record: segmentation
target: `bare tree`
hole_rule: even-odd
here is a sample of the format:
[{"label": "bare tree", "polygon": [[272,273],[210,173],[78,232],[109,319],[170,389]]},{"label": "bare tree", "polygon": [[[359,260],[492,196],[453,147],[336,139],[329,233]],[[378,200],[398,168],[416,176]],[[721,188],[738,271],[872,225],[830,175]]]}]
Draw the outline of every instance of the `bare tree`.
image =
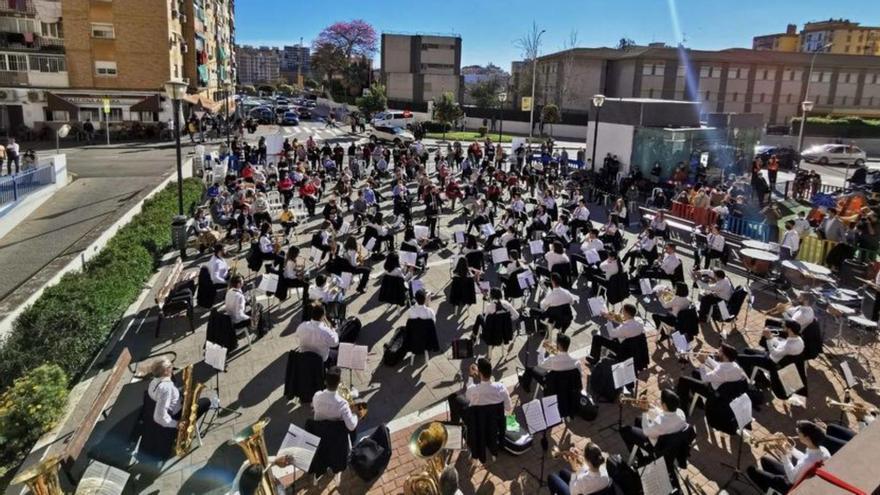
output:
[{"label": "bare tree", "polygon": [[561,86],[558,92],[559,97],[557,103],[560,110],[565,110],[565,105],[566,97],[570,89],[575,83],[572,77],[575,63],[575,50],[578,44],[578,30],[572,30],[569,35],[569,39],[564,43],[563,48],[565,52],[562,63]]},{"label": "bare tree", "polygon": [[[532,74],[533,68],[533,62],[537,57],[540,47],[540,41],[541,31],[534,20],[531,30],[520,38],[514,41],[514,46],[520,49],[525,63],[520,74],[519,86],[516,91],[522,96],[530,96],[532,93],[532,86],[533,78]],[[534,93],[537,95],[541,93],[537,87],[539,81],[535,78],[535,88]]]}]

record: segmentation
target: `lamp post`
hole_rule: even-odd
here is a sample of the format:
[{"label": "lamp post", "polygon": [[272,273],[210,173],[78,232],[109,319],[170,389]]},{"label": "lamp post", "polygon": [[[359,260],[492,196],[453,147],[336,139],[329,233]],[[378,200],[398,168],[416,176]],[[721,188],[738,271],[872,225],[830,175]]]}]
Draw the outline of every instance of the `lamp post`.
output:
[{"label": "lamp post", "polygon": [[540,38],[547,30],[541,30],[536,37],[535,42],[533,58],[531,94],[530,117],[529,143],[531,144],[533,135],[534,119],[535,95],[537,59],[540,45]]},{"label": "lamp post", "polygon": [[[812,79],[812,75],[815,61],[818,54],[825,51],[833,45],[833,43],[828,43],[815,50],[812,56],[807,77],[807,84],[805,90],[805,100],[801,103],[802,113],[801,124],[800,124],[798,144],[797,150],[799,155],[802,153],[803,149],[804,129],[806,124],[807,113],[813,110],[814,102],[808,100],[810,93],[810,87]],[[800,160],[799,158],[796,168],[796,172],[799,171],[800,165]]]},{"label": "lamp post", "polygon": [[507,92],[499,92],[498,96],[500,115],[499,126],[498,141],[499,145],[502,141],[503,125],[503,106],[507,99]]},{"label": "lamp post", "polygon": [[180,103],[185,93],[187,87],[186,83],[180,80],[173,80],[165,83],[165,88],[166,94],[172,101],[173,105],[175,138],[176,142],[176,159],[178,194],[178,214],[174,219],[172,223],[172,238],[176,246],[180,248],[182,260],[186,257],[186,241],[185,237],[186,219],[184,215],[183,202],[182,152],[181,151],[180,128]]},{"label": "lamp post", "polygon": [[227,154],[231,153],[231,143],[230,130],[231,126],[229,108],[229,99],[232,94],[234,87],[231,83],[227,82],[225,85],[226,100],[225,103],[226,137],[227,145]]},{"label": "lamp post", "polygon": [[591,171],[595,172],[596,155],[597,147],[598,128],[599,122],[599,116],[601,108],[604,104],[606,97],[601,94],[597,94],[592,97],[592,103],[596,110],[592,156]]}]

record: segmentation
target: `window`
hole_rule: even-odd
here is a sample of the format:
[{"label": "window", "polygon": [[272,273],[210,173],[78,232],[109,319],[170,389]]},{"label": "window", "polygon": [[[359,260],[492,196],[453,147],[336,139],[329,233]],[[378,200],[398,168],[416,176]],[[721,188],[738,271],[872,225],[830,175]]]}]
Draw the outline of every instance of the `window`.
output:
[{"label": "window", "polygon": [[11,71],[22,72],[28,71],[27,56],[23,55],[9,54],[6,56],[8,60],[6,70]]},{"label": "window", "polygon": [[68,112],[64,111],[49,111],[48,106],[43,108],[44,113],[44,117],[46,121],[53,122],[64,122],[69,121],[69,116]]},{"label": "window", "polygon": [[711,67],[705,66],[701,66],[700,69],[700,78],[709,78],[710,76]]},{"label": "window", "polygon": [[41,22],[41,30],[42,36],[46,37],[55,38],[63,38],[63,31],[60,23],[49,23]]},{"label": "window", "polygon": [[647,63],[643,65],[643,75],[650,76],[663,76],[665,73],[665,63]]},{"label": "window", "polygon": [[711,73],[711,77],[714,78],[720,78],[722,73],[722,67],[718,66],[714,67],[712,67]]},{"label": "window", "polygon": [[36,24],[33,19],[29,19],[14,17],[0,17],[0,32],[24,33],[36,31]]},{"label": "window", "polygon": [[118,74],[117,69],[117,65],[115,61],[95,61],[95,65],[96,75],[101,76],[114,77]]},{"label": "window", "polygon": [[117,108],[111,107],[108,121],[113,122],[121,122],[123,119],[123,112],[122,108]]},{"label": "window", "polygon": [[711,93],[710,91],[706,91],[705,96],[705,100],[708,101],[710,100]]},{"label": "window", "polygon": [[737,102],[738,100],[738,96],[739,96],[737,92],[734,92],[732,95],[732,100],[733,102]]},{"label": "window", "polygon": [[759,96],[759,103],[764,103],[765,101],[765,94],[763,93],[762,92]]},{"label": "window", "polygon": [[132,120],[136,120],[142,122],[158,122],[158,114],[154,112],[132,112],[131,115]]},{"label": "window", "polygon": [[48,73],[57,73],[66,71],[65,61],[64,57],[50,56],[30,55],[30,70]]},{"label": "window", "polygon": [[79,114],[79,120],[83,122],[90,118],[94,122],[98,122],[102,120],[102,116],[101,112],[99,108],[89,107],[80,107],[78,114]]},{"label": "window", "polygon": [[822,74],[820,71],[813,71],[811,75],[811,79],[810,77],[811,82],[819,82],[821,78]]},{"label": "window", "polygon": [[677,77],[679,77],[683,78],[686,76],[687,66],[684,64],[679,64],[677,68]]},{"label": "window", "polygon": [[92,38],[115,39],[115,32],[113,24],[99,23],[92,23],[91,26]]}]

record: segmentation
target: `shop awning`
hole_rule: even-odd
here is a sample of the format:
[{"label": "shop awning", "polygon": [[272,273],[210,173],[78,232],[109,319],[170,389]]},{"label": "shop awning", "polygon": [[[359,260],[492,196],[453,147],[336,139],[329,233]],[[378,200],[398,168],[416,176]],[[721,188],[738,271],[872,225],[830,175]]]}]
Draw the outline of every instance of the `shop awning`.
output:
[{"label": "shop awning", "polygon": [[76,115],[79,111],[79,107],[65,99],[51,93],[47,92],[47,108],[51,111],[62,111],[67,112],[72,115]]},{"label": "shop awning", "polygon": [[231,114],[235,112],[236,106],[236,102],[233,95],[229,97],[216,102],[213,107],[207,109],[212,113],[218,114],[224,114],[227,110],[227,103],[228,105],[228,112]]},{"label": "shop awning", "polygon": [[201,95],[184,95],[183,100],[189,104],[201,107],[209,111],[216,106],[216,102],[209,98]]},{"label": "shop awning", "polygon": [[135,112],[152,112],[157,113],[161,111],[161,104],[159,95],[153,95],[147,97],[139,102],[135,104],[130,107],[130,111]]}]

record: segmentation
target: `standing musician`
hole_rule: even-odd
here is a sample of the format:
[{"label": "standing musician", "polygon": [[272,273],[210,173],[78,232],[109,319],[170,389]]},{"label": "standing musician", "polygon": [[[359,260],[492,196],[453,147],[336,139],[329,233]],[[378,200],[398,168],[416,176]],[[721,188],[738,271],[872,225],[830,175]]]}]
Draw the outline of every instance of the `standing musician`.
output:
[{"label": "standing musician", "polygon": [[550,474],[547,481],[551,495],[588,495],[600,492],[611,486],[612,482],[605,467],[605,457],[601,449],[592,442],[587,442],[582,456],[573,448],[560,454],[569,464],[570,469],[564,469],[555,474]]},{"label": "standing musician", "polygon": [[225,254],[223,245],[219,243],[213,247],[213,254],[207,265],[207,268],[210,275],[212,284],[214,284],[216,289],[221,289],[226,287],[229,281],[229,266],[224,258]]},{"label": "standing musician", "polygon": [[676,386],[676,392],[684,404],[689,404],[693,392],[708,398],[724,383],[740,381],[747,378],[746,374],[737,362],[738,353],[734,347],[725,343],[716,352],[714,358],[701,355],[697,358],[701,365],[699,369],[693,371],[691,376],[681,376]]},{"label": "standing musician", "polygon": [[667,243],[664,248],[664,253],[661,259],[653,262],[653,264],[644,266],[638,273],[638,278],[644,278],[666,280],[673,280],[678,269],[681,265],[681,261],[676,252],[676,248],[672,243]]},{"label": "standing musician", "polygon": [[581,367],[580,361],[571,357],[568,352],[570,347],[570,337],[564,334],[560,333],[556,335],[555,346],[555,352],[545,354],[541,352],[549,341],[542,342],[538,352],[539,359],[536,366],[525,368],[523,375],[519,379],[519,383],[526,392],[530,392],[532,380],[536,381],[542,386],[544,386],[547,373],[551,371],[567,371],[577,369],[583,377],[584,373]]},{"label": "standing musician", "polygon": [[698,316],[701,323],[706,322],[709,314],[713,306],[721,301],[728,302],[733,294],[734,287],[723,270],[718,269],[713,272],[706,270],[697,271],[696,275],[702,277],[709,277],[713,282],[708,287],[707,292],[700,297],[700,303]]},{"label": "standing musician", "polygon": [[[165,357],[153,362],[151,369],[152,378],[148,388],[148,395],[155,403],[155,408],[152,416],[155,423],[163,428],[177,428],[182,408],[180,389],[172,382],[173,368],[171,361]],[[198,398],[197,407],[197,416],[201,416],[211,408],[211,400],[207,398]]]},{"label": "standing musician", "polygon": [[310,310],[310,314],[311,320],[300,324],[297,328],[295,333],[298,336],[300,352],[313,352],[319,355],[322,359],[327,367],[335,365],[337,352],[334,348],[339,345],[339,339],[336,330],[330,326],[326,318],[325,310],[323,305],[316,304]]},{"label": "standing musician", "polygon": [[800,243],[800,236],[798,232],[795,228],[795,223],[792,219],[785,222],[785,230],[779,243],[780,245],[780,261],[782,261],[796,258]]},{"label": "standing musician", "polygon": [[707,237],[707,244],[703,253],[704,261],[704,268],[708,270],[711,260],[716,259],[721,259],[725,246],[725,238],[721,233],[717,225],[713,224]]},{"label": "standing musician", "polygon": [[357,427],[359,419],[363,417],[363,409],[356,409],[351,404],[338,394],[338,390],[341,380],[341,369],[336,366],[331,366],[325,373],[325,390],[319,391],[314,394],[312,401],[312,408],[314,412],[313,420],[318,421],[329,420],[331,421],[342,420],[349,431],[354,432]]},{"label": "standing musician", "polygon": [[806,448],[804,452],[799,451],[787,440],[780,445],[774,445],[772,450],[777,458],[763,456],[760,460],[760,468],[751,465],[747,470],[747,477],[765,493],[771,488],[780,493],[787,493],[795,483],[802,477],[817,463],[827,461],[830,457],[830,452],[822,445],[826,439],[826,435],[818,425],[809,421],[797,421],[796,426],[798,439]]},{"label": "standing musician", "polygon": [[658,298],[662,307],[667,311],[665,314],[651,314],[656,328],[660,329],[661,341],[666,339],[667,335],[662,325],[664,324],[670,327],[674,327],[676,323],[679,312],[691,307],[691,302],[688,296],[689,292],[686,283],[675,283],[674,296],[667,301],[662,298]]},{"label": "standing musician", "polygon": [[627,447],[627,451],[632,451],[633,447],[637,446],[650,453],[656,444],[660,436],[682,432],[689,427],[684,413],[680,408],[680,400],[677,394],[668,388],[661,391],[661,402],[660,407],[654,406],[647,409],[641,418],[636,418],[634,426],[623,426],[620,431],[620,435]]},{"label": "standing musician", "polygon": [[[592,364],[596,364],[600,358],[602,349],[607,348],[614,352],[619,357],[623,351],[623,344],[625,340],[642,335],[645,330],[643,324],[634,318],[636,314],[636,307],[631,304],[624,304],[622,311],[623,320],[617,327],[608,330],[608,337],[601,335],[599,331],[594,331],[591,346],[590,355],[587,360]],[[603,318],[609,319],[609,313],[603,311]]]}]

